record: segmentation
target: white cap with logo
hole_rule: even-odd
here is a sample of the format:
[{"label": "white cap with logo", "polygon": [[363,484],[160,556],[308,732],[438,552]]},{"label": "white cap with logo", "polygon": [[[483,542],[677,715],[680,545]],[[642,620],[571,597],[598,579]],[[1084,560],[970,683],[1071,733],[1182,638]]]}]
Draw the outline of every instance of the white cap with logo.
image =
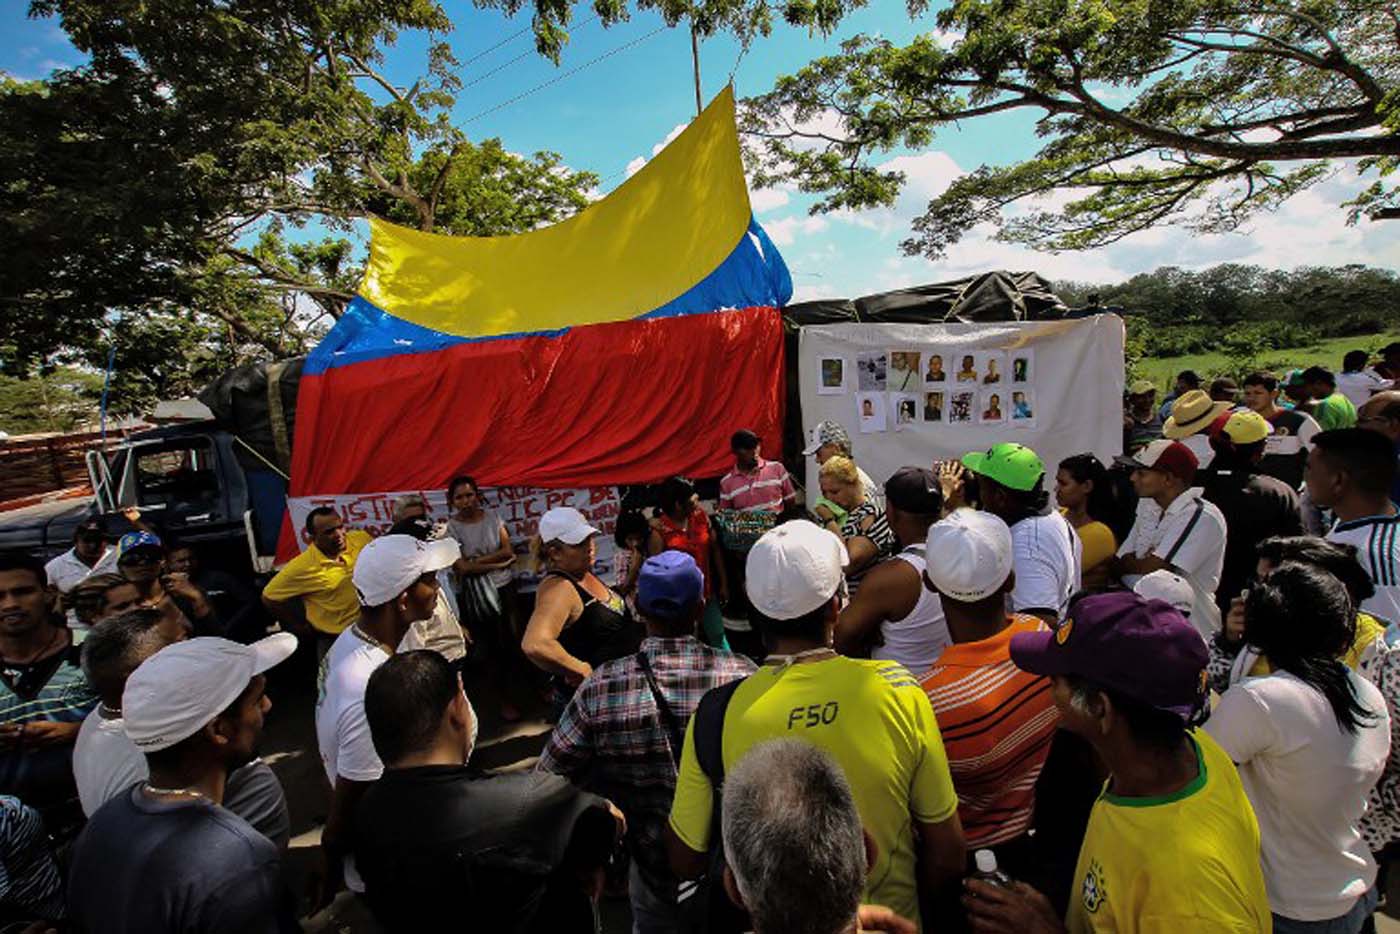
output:
[{"label": "white cap with logo", "polygon": [[1132,590],[1143,598],[1160,600],[1170,605],[1190,619],[1195,601],[1195,592],[1190,582],[1180,575],[1167,569],[1160,569],[1140,577],[1133,585]]},{"label": "white cap with logo", "polygon": [[247,646],[218,637],[200,637],[166,646],[140,664],[126,682],[122,702],[125,733],[140,750],[150,752],[166,749],[192,736],[230,707],[247,688],[252,679],[288,658],[296,650],[297,638],[289,633],[276,633]]},{"label": "white cap with logo", "polygon": [[806,520],[791,520],[764,533],[750,550],[746,562],[746,593],[754,608],[768,618],[778,620],[796,619],[820,608],[832,598],[840,587],[849,558],[845,545],[836,535]]},{"label": "white cap with logo", "polygon": [[548,510],[542,517],[538,526],[538,533],[542,542],[560,541],[569,545],[578,545],[595,535],[601,534],[599,530],[590,525],[580,511],[570,507],[561,507]]},{"label": "white cap with logo", "polygon": [[1011,533],[1005,522],[989,512],[961,507],[930,527],[926,541],[926,575],[941,594],[959,602],[973,603],[986,598],[999,590],[1013,570],[1014,557]]},{"label": "white cap with logo", "polygon": [[405,534],[391,534],[378,537],[365,546],[358,556],[352,574],[352,581],[362,606],[375,607],[389,603],[410,587],[421,575],[450,567],[461,555],[459,543],[450,538],[425,542]]}]

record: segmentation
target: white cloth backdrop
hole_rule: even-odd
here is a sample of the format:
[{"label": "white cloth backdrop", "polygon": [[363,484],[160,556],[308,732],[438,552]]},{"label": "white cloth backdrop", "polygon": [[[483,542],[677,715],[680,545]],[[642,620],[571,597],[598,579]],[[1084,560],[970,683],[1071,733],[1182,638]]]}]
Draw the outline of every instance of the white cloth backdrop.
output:
[{"label": "white cloth backdrop", "polygon": [[[800,334],[799,372],[804,434],[821,420],[836,420],[850,432],[856,461],[879,484],[904,465],[928,466],[934,459],[949,459],[1008,440],[1031,446],[1046,463],[1052,494],[1055,465],[1069,455],[1090,451],[1106,462],[1121,451],[1124,377],[1124,327],[1118,316],[1103,314],[1077,320],[964,324],[843,324],[803,327]],[[882,395],[887,408],[883,432],[860,433],[856,355],[879,352],[921,352],[920,370],[927,370],[930,352],[942,355],[946,374],[943,423],[924,422],[924,386],[917,387],[917,421],[896,432],[896,414],[889,406],[889,391]],[[976,354],[979,373],[983,373],[985,354],[1001,355],[1000,400],[1007,420],[999,424],[979,424],[985,394],[995,388],[976,383],[977,407],[971,424],[951,425],[946,422],[951,395],[960,385],[954,376],[966,354]],[[1012,359],[1028,350],[1032,369],[1026,384],[1033,394],[1034,427],[1011,420],[1011,393],[1024,384],[1012,383]],[[822,358],[843,358],[845,388],[838,394],[819,394]],[[818,491],[816,461],[808,457],[806,473],[809,504]],[[894,369],[886,367],[887,380],[893,383]]]}]

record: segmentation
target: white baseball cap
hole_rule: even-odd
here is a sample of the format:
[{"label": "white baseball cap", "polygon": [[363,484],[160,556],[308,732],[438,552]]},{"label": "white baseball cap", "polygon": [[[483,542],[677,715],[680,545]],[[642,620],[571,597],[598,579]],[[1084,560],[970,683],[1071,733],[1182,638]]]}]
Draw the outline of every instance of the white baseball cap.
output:
[{"label": "white baseball cap", "polygon": [[352,574],[352,581],[362,606],[375,607],[389,603],[410,587],[423,574],[449,567],[461,556],[460,545],[452,538],[425,542],[405,534],[390,534],[378,537],[365,546],[358,556]]},{"label": "white baseball cap", "polygon": [[123,691],[122,706],[125,733],[144,752],[162,751],[192,736],[226,710],[246,690],[252,679],[290,657],[297,647],[296,637],[283,631],[247,645],[216,637],[199,637],[166,646],[140,664],[130,676]]},{"label": "white baseball cap", "polygon": [[1191,617],[1195,596],[1193,587],[1183,576],[1166,569],[1160,569],[1142,576],[1133,586],[1133,591],[1143,598],[1160,600],[1172,606],[1189,619]]},{"label": "white baseball cap", "polygon": [[569,545],[578,545],[595,535],[601,534],[599,530],[590,525],[580,511],[570,507],[561,507],[548,510],[541,518],[537,529],[542,542],[561,541]]},{"label": "white baseball cap", "polygon": [[746,559],[746,593],[754,608],[768,618],[778,620],[795,619],[816,610],[832,599],[840,587],[849,558],[844,543],[833,533],[805,520],[793,520],[777,526],[762,535],[752,547]]},{"label": "white baseball cap", "polygon": [[1013,544],[1010,530],[1004,521],[992,513],[961,507],[929,528],[926,541],[926,574],[940,594],[960,602],[972,603],[986,598],[1001,588],[1013,570]]}]

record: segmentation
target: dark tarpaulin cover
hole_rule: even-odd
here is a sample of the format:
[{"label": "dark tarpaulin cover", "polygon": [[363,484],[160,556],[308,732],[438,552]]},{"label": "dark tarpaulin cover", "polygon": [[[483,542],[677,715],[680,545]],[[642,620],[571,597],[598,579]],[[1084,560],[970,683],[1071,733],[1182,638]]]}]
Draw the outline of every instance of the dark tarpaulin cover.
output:
[{"label": "dark tarpaulin cover", "polygon": [[995,271],[952,281],[923,285],[851,299],[833,299],[791,304],[784,309],[787,413],[784,429],[784,461],[796,478],[806,475],[802,452],[807,442],[800,400],[798,333],[805,326],[850,323],[915,323],[919,324],[1033,321],[1070,317],[1069,311],[1051,289],[1050,283],[1035,273]]},{"label": "dark tarpaulin cover", "polygon": [[[198,397],[214,414],[221,426],[238,437],[261,456],[285,473],[290,469],[290,457],[299,384],[305,357],[297,357],[285,361],[241,365],[225,373],[203,390]],[[256,469],[266,465],[254,465],[255,458],[239,447],[238,454],[246,469]]]}]

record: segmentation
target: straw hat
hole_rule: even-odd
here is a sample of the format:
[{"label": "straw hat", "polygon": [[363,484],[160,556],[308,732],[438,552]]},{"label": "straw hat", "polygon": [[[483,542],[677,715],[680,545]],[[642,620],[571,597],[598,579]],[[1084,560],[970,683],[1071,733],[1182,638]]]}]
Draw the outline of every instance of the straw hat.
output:
[{"label": "straw hat", "polygon": [[1214,402],[1206,392],[1201,390],[1191,390],[1179,397],[1173,404],[1171,415],[1166,422],[1163,429],[1163,436],[1170,439],[1181,439],[1197,433],[1209,427],[1219,415],[1232,407],[1230,402]]}]

